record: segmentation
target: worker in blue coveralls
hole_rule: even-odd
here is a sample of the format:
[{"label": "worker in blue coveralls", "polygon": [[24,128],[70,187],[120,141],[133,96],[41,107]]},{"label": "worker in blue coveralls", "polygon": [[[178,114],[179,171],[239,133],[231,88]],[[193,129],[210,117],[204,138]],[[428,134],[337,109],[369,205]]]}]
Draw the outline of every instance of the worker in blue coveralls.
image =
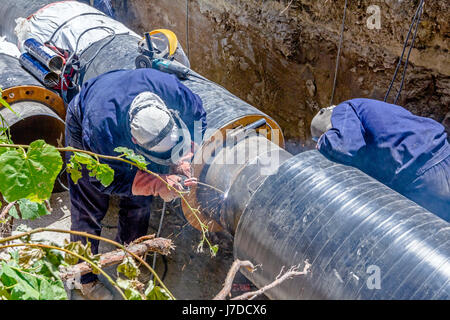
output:
[{"label": "worker in blue coveralls", "polygon": [[323,154],[329,158],[347,165],[354,166],[412,200],[447,221],[450,221],[450,148],[444,127],[433,119],[416,116],[400,106],[369,99],[353,99],[331,107],[321,109],[313,119],[311,125],[312,138],[317,141],[317,149]]},{"label": "worker in blue coveralls", "polygon": [[113,18],[115,18],[115,11],[112,5],[111,0],[80,0],[78,1],[86,3],[108,15]]},{"label": "worker in blue coveralls", "polygon": [[[196,179],[192,178],[190,160],[193,154],[191,137],[198,141],[206,129],[206,115],[201,99],[180,82],[175,76],[152,69],[113,71],[87,81],[68,106],[66,121],[66,145],[104,155],[118,156],[114,149],[118,147],[126,147],[145,157],[150,164],[147,168],[161,175],[164,182],[157,178],[123,162],[111,160],[100,161],[109,165],[115,171],[113,183],[106,187],[87,173],[84,167],[83,177],[75,184],[69,176],[72,230],[87,232],[94,235],[100,235],[102,227],[101,222],[107,212],[110,196],[115,195],[120,197],[119,226],[116,240],[121,243],[128,243],[147,234],[152,196],[159,196],[166,202],[174,200],[179,194],[167,187],[166,183],[180,191],[185,190],[180,183],[183,176],[187,178],[183,184],[188,187],[196,184]],[[81,277],[82,293],[87,299],[111,299],[111,294],[98,280],[93,273]],[[98,240],[91,241],[93,254],[98,252]],[[72,236],[71,241],[87,241],[84,237]],[[67,160],[72,156],[68,153]]]}]

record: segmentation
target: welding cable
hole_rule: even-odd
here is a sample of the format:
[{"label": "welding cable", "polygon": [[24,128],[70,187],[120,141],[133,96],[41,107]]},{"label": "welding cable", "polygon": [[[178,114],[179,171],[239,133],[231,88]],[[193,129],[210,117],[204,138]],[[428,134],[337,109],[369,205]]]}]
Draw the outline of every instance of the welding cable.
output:
[{"label": "welding cable", "polygon": [[190,43],[189,36],[189,0],[186,0],[186,33],[186,37],[187,55],[188,59],[190,59],[190,46],[189,41]]},{"label": "welding cable", "polygon": [[[68,64],[73,64],[73,60],[78,50],[79,43],[82,37],[88,32],[93,30],[100,29],[106,30],[111,32],[109,40],[105,44],[101,46],[89,61],[84,64],[83,67],[86,71],[90,64],[98,55],[101,50],[114,40],[116,36],[115,32],[112,28],[104,26],[97,26],[86,29],[82,32],[77,39],[74,51],[68,59],[62,70],[61,74],[60,85],[61,95],[66,103],[68,103],[64,88],[64,84],[69,88],[67,89],[72,89],[76,87],[76,85],[73,87],[69,87],[69,85],[64,77]],[[81,71],[81,66],[80,69]]]},{"label": "welding cable", "polygon": [[348,2],[348,0],[345,0],[344,10],[342,23],[341,28],[340,38],[338,48],[338,54],[337,52],[335,71],[333,84],[331,97],[329,106],[333,105],[333,101],[334,99],[337,82],[337,77],[339,69],[339,64],[342,46],[344,33],[345,27],[346,14]]},{"label": "welding cable", "polygon": [[[157,232],[156,238],[157,236],[157,239],[160,235],[164,218],[165,213],[166,209],[166,202],[164,201],[160,220],[159,225]],[[155,270],[156,264],[157,253],[155,252],[154,251],[153,258],[153,262],[152,266],[153,270]],[[153,274],[152,274],[150,279],[153,280]],[[167,271],[167,268],[166,269]]]},{"label": "welding cable", "polygon": [[72,17],[64,22],[58,26],[52,34],[50,38],[47,42],[56,46],[56,45],[53,40],[56,34],[67,24],[77,18],[89,15],[96,15],[107,16],[103,13],[97,12],[85,12]]},{"label": "welding cable", "polygon": [[[419,22],[416,26],[415,35],[414,33],[414,38],[412,41],[411,47],[409,51],[407,60],[406,60],[404,69],[406,69],[409,59],[409,55],[414,44],[415,39],[417,30],[417,26],[419,25],[420,21],[420,17],[423,11],[423,8],[424,0],[421,0],[416,10],[412,20],[410,26],[407,36],[404,43],[401,55],[398,62],[388,89],[385,96],[384,101],[386,103],[389,96],[396,78],[401,65],[403,61],[403,59],[409,40],[413,27],[417,20],[419,20]],[[401,88],[403,87],[404,76],[402,79]],[[400,90],[397,95],[398,97],[399,95],[401,90]],[[398,98],[396,97],[395,102]]]},{"label": "welding cable", "polygon": [[407,69],[411,52],[414,47],[415,42],[419,25],[420,25],[421,18],[423,11],[423,6],[424,0],[422,0],[420,5],[419,6],[419,13],[417,18],[417,22],[415,28],[414,34],[412,40],[407,56],[405,63],[401,81],[399,90],[394,101],[394,105],[395,103],[396,105],[399,98],[403,88]]}]

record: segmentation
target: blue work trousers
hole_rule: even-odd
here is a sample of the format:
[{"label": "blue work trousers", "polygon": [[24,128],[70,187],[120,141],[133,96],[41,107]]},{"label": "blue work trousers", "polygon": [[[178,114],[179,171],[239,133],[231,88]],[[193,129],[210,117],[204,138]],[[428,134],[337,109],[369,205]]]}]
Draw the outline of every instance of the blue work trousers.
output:
[{"label": "blue work trousers", "polygon": [[401,193],[423,207],[439,216],[450,223],[450,157],[448,157],[426,170],[410,184]]},{"label": "blue work trousers", "polygon": [[[69,190],[71,205],[71,230],[81,231],[100,236],[102,228],[101,223],[107,212],[109,205],[110,195],[101,192],[96,186],[91,183],[87,171],[83,168],[83,177],[78,180],[77,184],[73,183],[72,179],[68,175]],[[121,197],[119,203],[119,220],[116,241],[123,244],[129,243],[138,238],[147,234],[150,215],[150,207],[153,197],[135,196],[130,197]],[[66,120],[66,146],[71,146],[78,149],[83,149],[81,143],[81,129],[76,118],[71,112],[69,108]],[[81,277],[81,283],[88,283],[96,280],[96,276],[90,273]],[[92,251],[95,255],[98,253],[99,240],[90,239]],[[71,235],[71,242],[80,241],[86,244],[86,237]],[[66,153],[66,159],[70,159],[71,153]]]}]

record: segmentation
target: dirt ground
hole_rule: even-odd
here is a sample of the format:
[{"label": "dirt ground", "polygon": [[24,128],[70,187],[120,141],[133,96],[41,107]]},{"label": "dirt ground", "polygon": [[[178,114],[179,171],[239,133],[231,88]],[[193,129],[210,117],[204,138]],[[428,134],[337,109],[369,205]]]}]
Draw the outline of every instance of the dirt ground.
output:
[{"label": "dirt ground", "polygon": [[[193,69],[223,86],[239,97],[273,117],[281,126],[287,139],[294,148],[293,152],[313,144],[310,138],[309,127],[312,118],[319,108],[328,106],[330,102],[336,58],[345,0],[189,0],[189,56]],[[382,0],[358,0],[349,2],[335,99],[335,103],[358,97],[383,99],[392,77],[418,1]],[[447,116],[450,130],[450,58],[449,25],[450,5],[449,1],[426,1],[415,47],[412,51],[404,88],[399,103],[418,115],[430,117],[440,122]],[[186,40],[186,0],[180,0],[113,0],[119,19],[132,29],[139,33],[158,28],[169,28],[175,32],[184,48],[188,47]],[[380,27],[368,28],[368,21],[373,15],[370,10],[371,6],[379,9]],[[399,88],[401,70],[394,89]],[[396,89],[388,101],[393,101]]]}]

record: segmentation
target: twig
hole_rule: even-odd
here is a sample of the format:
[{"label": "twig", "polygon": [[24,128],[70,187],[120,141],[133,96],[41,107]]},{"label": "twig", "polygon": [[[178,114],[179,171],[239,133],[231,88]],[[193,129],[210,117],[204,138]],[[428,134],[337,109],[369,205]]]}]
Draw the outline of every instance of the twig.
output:
[{"label": "twig", "polygon": [[52,249],[61,251],[74,256],[84,261],[92,266],[92,268],[101,273],[119,292],[125,300],[127,300],[126,296],[116,282],[104,271],[94,263],[86,258],[76,253],[63,248],[58,247],[49,245],[29,243],[20,243],[18,244],[12,244],[0,246],[0,249],[4,249],[8,248],[24,246],[29,247],[34,247]]},{"label": "twig", "polygon": [[[8,214],[11,209],[16,203],[16,201],[13,201],[3,208],[3,209],[0,214],[0,236],[3,237],[7,237],[11,235],[13,226],[13,218],[11,215],[8,220]],[[4,223],[1,222],[4,221]]]},{"label": "twig", "polygon": [[111,244],[123,250],[137,260],[149,270],[154,276],[156,281],[160,284],[162,288],[166,290],[170,297],[174,300],[176,300],[175,298],[159,277],[157,273],[153,270],[149,264],[140,257],[132,252],[126,249],[124,246],[117,242],[103,237],[94,235],[84,232],[68,230],[57,229],[45,228],[38,228],[30,231],[19,234],[12,236],[0,239],[0,243],[3,243],[22,238],[22,237],[26,236],[30,236],[33,234],[44,232],[51,232],[71,234],[94,239],[106,242]]},{"label": "twig", "polygon": [[14,201],[10,203],[6,206],[5,206],[0,214],[0,221],[5,219],[6,218],[8,213],[9,213],[9,211],[16,203],[16,201]]},{"label": "twig", "polygon": [[282,14],[287,10],[288,10],[293,2],[293,0],[291,0],[285,9],[284,9],[280,12],[280,16]]},{"label": "twig", "polygon": [[[181,191],[172,186],[166,181],[158,174],[140,166],[132,161],[115,156],[102,155],[92,152],[84,150],[73,148],[69,146],[64,148],[55,148],[61,152],[74,152],[83,153],[89,155],[98,159],[104,159],[120,161],[126,163],[139,169],[155,177],[161,181],[166,185],[168,189],[173,191],[177,193],[181,199],[186,205],[189,210],[191,211],[198,222],[201,228],[202,236],[204,242],[205,240],[211,250],[212,246],[207,237],[208,228],[199,217],[197,213],[199,210],[193,208],[186,199]],[[24,149],[30,148],[30,145],[14,144],[0,144],[0,148],[18,148],[23,150],[24,154],[26,153]]]},{"label": "twig", "polygon": [[246,268],[251,272],[253,272],[255,268],[253,264],[249,261],[242,261],[237,259],[233,263],[230,269],[229,270],[222,289],[214,298],[213,300],[225,300],[228,294],[229,295],[230,294],[232,287],[233,282],[237,272],[238,272],[241,267],[245,267]]},{"label": "twig", "polygon": [[[171,240],[162,238],[156,238],[143,241],[137,244],[133,243],[127,247],[127,249],[140,257],[150,251],[164,255],[168,255],[174,247]],[[84,275],[92,271],[92,266],[85,262],[83,262],[66,268],[60,271],[60,276],[63,281],[73,278],[77,275]],[[127,253],[120,249],[100,255],[99,265],[103,268],[109,266],[121,263],[128,255]]]},{"label": "twig", "polygon": [[274,288],[274,287],[279,285],[285,281],[285,280],[290,279],[296,276],[305,275],[307,274],[310,267],[311,266],[308,261],[305,261],[305,265],[303,271],[298,271],[299,266],[292,267],[283,275],[277,278],[276,280],[260,289],[252,292],[249,292],[233,298],[230,300],[251,300],[267,291],[268,290]]}]

